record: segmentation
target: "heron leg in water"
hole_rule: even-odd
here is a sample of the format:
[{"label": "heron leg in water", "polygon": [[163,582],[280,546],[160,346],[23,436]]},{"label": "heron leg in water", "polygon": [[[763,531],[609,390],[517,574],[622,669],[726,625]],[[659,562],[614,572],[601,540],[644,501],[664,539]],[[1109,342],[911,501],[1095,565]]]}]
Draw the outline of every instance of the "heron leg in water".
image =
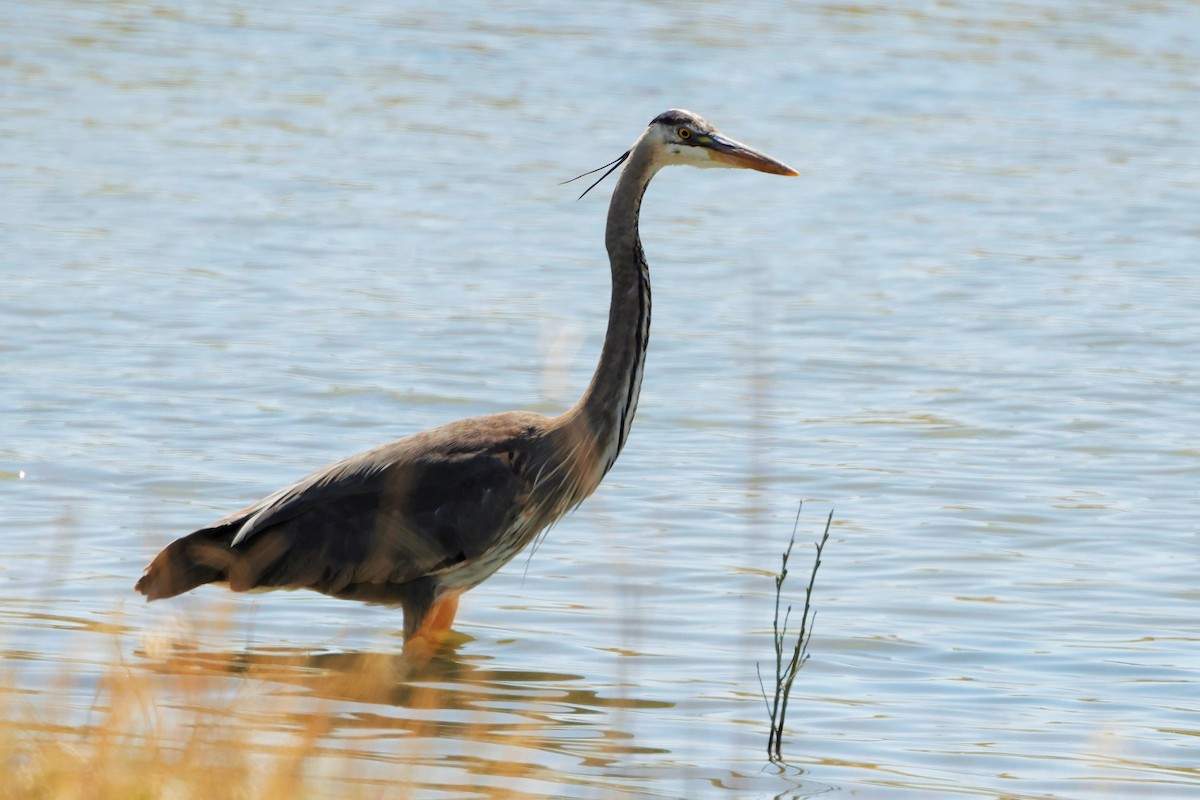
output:
[{"label": "heron leg in water", "polygon": [[458,607],[461,592],[453,591],[445,594],[436,601],[430,608],[415,631],[406,637],[406,649],[418,640],[429,645],[435,645],[443,639],[452,626]]}]

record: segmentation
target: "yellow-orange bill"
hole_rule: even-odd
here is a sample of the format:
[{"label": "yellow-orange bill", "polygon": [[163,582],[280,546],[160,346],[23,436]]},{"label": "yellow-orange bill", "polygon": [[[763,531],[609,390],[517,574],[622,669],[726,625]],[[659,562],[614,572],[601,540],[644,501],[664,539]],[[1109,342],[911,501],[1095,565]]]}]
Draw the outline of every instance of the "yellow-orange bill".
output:
[{"label": "yellow-orange bill", "polygon": [[738,142],[724,137],[712,136],[708,145],[712,158],[733,167],[746,168],[773,174],[788,176],[798,176],[798,172],[786,164]]}]

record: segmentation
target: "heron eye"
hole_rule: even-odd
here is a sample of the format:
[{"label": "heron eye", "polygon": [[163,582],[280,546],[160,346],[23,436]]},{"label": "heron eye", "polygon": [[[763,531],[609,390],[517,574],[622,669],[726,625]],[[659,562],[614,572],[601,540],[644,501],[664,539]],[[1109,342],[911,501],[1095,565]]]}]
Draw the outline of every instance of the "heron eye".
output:
[{"label": "heron eye", "polygon": [[677,134],[681,140],[688,140],[691,136],[691,132],[688,128],[682,127],[677,130]]}]

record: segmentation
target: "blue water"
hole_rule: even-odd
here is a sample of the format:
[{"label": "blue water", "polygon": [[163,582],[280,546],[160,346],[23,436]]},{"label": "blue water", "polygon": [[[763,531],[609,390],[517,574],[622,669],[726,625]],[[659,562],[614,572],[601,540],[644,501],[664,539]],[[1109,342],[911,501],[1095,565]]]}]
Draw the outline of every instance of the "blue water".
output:
[{"label": "blue water", "polygon": [[[1195,267],[1200,237],[1200,8],[1187,4],[653,4],[471,5],[7,2],[0,6],[0,650],[9,686],[71,714],[95,703],[95,683],[119,661],[146,675],[173,669],[157,645],[186,639],[213,662],[234,657],[282,667],[247,691],[260,698],[314,697],[340,714],[322,743],[327,772],[431,797],[490,791],[528,796],[782,796],[1185,797],[1200,791],[1196,551],[1200,541],[1200,284]],[[608,296],[602,188],[581,201],[559,182],[618,156],[657,112],[691,107],[730,134],[799,168],[802,178],[677,169],[660,174],[648,193],[641,226],[655,286],[655,320],[639,415],[627,449],[601,490],[544,541],[464,599],[453,645],[430,676],[353,688],[322,680],[362,657],[401,671],[397,613],[298,594],[229,597],[214,589],[146,607],[130,586],[158,547],[332,460],[449,419],[517,407],[556,414],[584,389],[600,346]],[[814,541],[831,509],[834,531],[817,581],[817,632],[792,698],[783,770],[765,766],[766,719],[754,667],[771,659],[772,577],[803,499],[789,598],[799,603]],[[247,713],[243,735],[266,752],[271,742]],[[163,689],[158,706],[185,709],[198,702]],[[65,670],[77,689],[53,689]]]}]

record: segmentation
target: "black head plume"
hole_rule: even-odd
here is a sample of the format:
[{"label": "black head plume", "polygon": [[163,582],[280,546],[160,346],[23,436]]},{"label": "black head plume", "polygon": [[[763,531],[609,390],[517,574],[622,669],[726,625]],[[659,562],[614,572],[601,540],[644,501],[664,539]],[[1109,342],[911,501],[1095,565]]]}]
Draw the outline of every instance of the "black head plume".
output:
[{"label": "black head plume", "polygon": [[606,172],[579,195],[577,199],[581,199],[621,165],[629,156],[631,151],[627,151],[613,161],[602,166],[586,172],[566,181],[560,183],[559,185],[564,185],[586,176],[607,168]]}]

